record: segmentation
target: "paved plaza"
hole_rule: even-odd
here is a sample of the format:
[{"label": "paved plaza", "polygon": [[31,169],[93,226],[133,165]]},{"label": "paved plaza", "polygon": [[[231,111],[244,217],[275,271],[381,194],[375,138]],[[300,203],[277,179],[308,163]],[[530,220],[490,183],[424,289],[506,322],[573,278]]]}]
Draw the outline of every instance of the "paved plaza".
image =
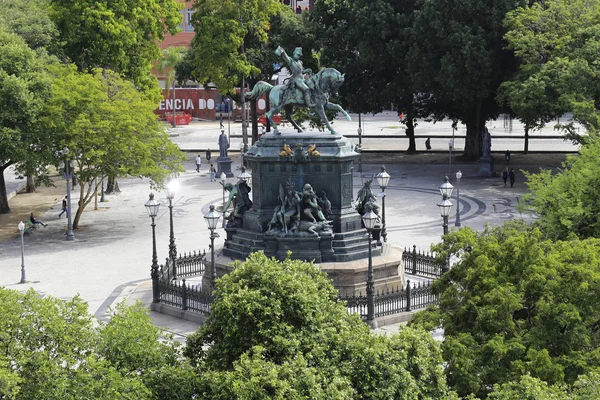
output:
[{"label": "paved plaza", "polygon": [[[17,290],[35,289],[43,294],[69,299],[78,294],[89,304],[89,311],[100,319],[106,318],[108,306],[123,299],[149,301],[151,297],[150,272],[152,246],[150,221],[144,205],[151,190],[148,180],[120,179],[121,193],[106,196],[106,200],[96,211],[91,203],[80,221],[81,227],[75,233],[75,241],[65,241],[66,218],[59,219],[60,201],[40,216],[48,225],[25,237],[25,262],[28,284],[19,284],[21,260],[20,238],[16,229],[13,237],[0,243],[0,285]],[[385,159],[375,154],[366,155],[362,173],[354,171],[354,196],[364,181],[379,171],[381,161],[385,162],[392,179],[386,193],[386,218],[389,244],[416,247],[427,251],[431,244],[439,241],[442,232],[441,219],[436,205],[441,199],[438,189],[449,169],[447,156],[438,153],[415,156],[387,155]],[[460,184],[461,225],[480,230],[487,224],[498,225],[511,218],[534,219],[532,215],[519,213],[515,206],[526,190],[523,173],[518,172],[515,188],[504,188],[500,177],[486,179],[477,177],[478,163],[454,163],[451,168],[453,174],[460,169],[463,175]],[[189,153],[189,159],[184,165],[186,171],[179,178],[180,186],[173,203],[174,229],[178,252],[208,251],[209,233],[203,218],[211,204],[222,203],[222,186],[217,182],[210,183],[207,164],[204,160],[201,173],[195,172],[194,153]],[[169,216],[165,192],[160,192],[155,195],[161,206],[156,222],[159,263],[163,263],[167,256],[169,237]],[[172,138],[185,149],[184,143],[193,143],[189,149],[206,149],[201,143],[214,142],[213,150],[217,149],[218,123],[206,122],[206,128]],[[564,157],[559,155],[533,155],[514,155],[511,166],[518,170],[537,171],[539,167],[556,167]],[[156,323],[183,337],[196,329],[198,325],[152,313]],[[6,177],[9,192],[16,190],[23,183],[9,173]],[[233,153],[234,168],[239,168],[240,156]],[[449,223],[454,226],[456,207]],[[456,206],[456,189],[451,200]],[[456,179],[452,176],[451,183],[456,186]],[[500,170],[504,162],[498,159]]]}]

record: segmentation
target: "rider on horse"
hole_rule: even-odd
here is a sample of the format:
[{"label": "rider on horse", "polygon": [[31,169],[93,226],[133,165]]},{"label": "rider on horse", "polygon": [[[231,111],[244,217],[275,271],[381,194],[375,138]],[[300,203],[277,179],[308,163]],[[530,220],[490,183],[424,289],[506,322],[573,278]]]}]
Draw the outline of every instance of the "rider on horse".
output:
[{"label": "rider on horse", "polygon": [[302,92],[304,101],[305,101],[307,107],[314,107],[314,105],[311,101],[310,94],[310,89],[307,85],[304,78],[304,73],[312,73],[311,68],[304,69],[300,58],[302,55],[302,47],[296,47],[291,57],[288,56],[282,47],[278,46],[275,52],[276,54],[281,56],[287,63],[292,74],[291,80],[298,89]]}]

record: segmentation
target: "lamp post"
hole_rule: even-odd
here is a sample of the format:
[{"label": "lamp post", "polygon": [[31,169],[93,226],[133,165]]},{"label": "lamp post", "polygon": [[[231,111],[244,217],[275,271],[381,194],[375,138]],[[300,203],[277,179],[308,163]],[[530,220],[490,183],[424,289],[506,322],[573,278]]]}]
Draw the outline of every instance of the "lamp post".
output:
[{"label": "lamp post", "polygon": [[381,235],[386,243],[387,241],[387,237],[385,217],[385,190],[387,187],[391,176],[387,172],[385,166],[381,166],[381,172],[376,175],[376,179],[382,191],[381,193],[382,201],[382,226]]},{"label": "lamp post", "polygon": [[155,226],[155,218],[158,213],[160,204],[154,200],[154,194],[150,192],[149,199],[145,205],[152,222],[151,224],[152,230],[152,237],[153,253],[152,258],[151,273],[153,292],[153,302],[157,304],[160,300],[160,296],[158,284],[158,265],[156,245]]},{"label": "lamp post", "polygon": [[250,173],[247,172],[246,167],[242,166],[241,171],[242,171],[238,177],[239,180],[245,182],[249,185],[247,186],[251,186],[251,181],[252,177]]},{"label": "lamp post", "polygon": [[21,275],[20,284],[22,284],[26,283],[25,265],[24,262],[24,224],[21,220],[18,224],[18,228],[20,232],[21,242]]},{"label": "lamp post", "polygon": [[[358,116],[359,117],[357,133],[358,133],[358,144],[359,150],[362,146],[362,130],[361,126],[362,124],[361,117],[361,113],[359,113]],[[361,173],[363,172],[362,165],[362,155],[359,155],[359,164],[357,172]]]},{"label": "lamp post", "polygon": [[[448,232],[448,217],[450,214],[451,209],[453,205],[449,199],[452,193],[453,187],[448,181],[448,177],[445,177],[445,181],[439,188],[440,192],[442,195],[442,199],[437,205],[440,211],[440,215],[442,216],[443,220],[443,233],[445,236]],[[445,262],[441,270],[442,274],[449,270],[449,258],[447,257]]]},{"label": "lamp post", "polygon": [[173,180],[167,184],[166,191],[166,196],[169,201],[170,225],[170,230],[169,253],[169,257],[175,264],[177,253],[174,234],[173,223],[173,211],[172,213],[173,208],[172,201],[174,198],[176,189],[178,189],[178,185],[177,181]]},{"label": "lamp post", "polygon": [[67,201],[67,221],[68,223],[66,235],[66,241],[74,241],[74,234],[72,225],[71,202],[71,193],[70,184],[73,177],[73,166],[71,160],[70,162],[68,156],[69,152],[69,149],[65,147],[62,151],[62,155],[64,155],[66,159],[60,165],[61,173],[63,177],[66,181]]},{"label": "lamp post", "polygon": [[371,209],[362,216],[363,223],[368,233],[368,265],[366,289],[367,299],[367,323],[371,328],[375,329],[378,325],[375,319],[374,304],[374,284],[372,258],[372,232],[378,219],[378,217]]},{"label": "lamp post", "polygon": [[460,170],[456,173],[457,193],[457,202],[456,217],[455,224],[456,228],[461,226],[460,215],[460,191],[459,189],[460,181],[462,174]]},{"label": "lamp post", "polygon": [[453,142],[451,139],[448,143],[449,151],[449,169],[448,174],[451,174],[452,155],[453,146]]},{"label": "lamp post", "polygon": [[215,265],[215,260],[214,239],[219,237],[218,233],[215,232],[220,216],[215,210],[215,206],[211,204],[208,213],[204,216],[206,224],[211,233],[210,238],[211,242],[210,246],[211,252],[211,275],[210,280],[211,290],[215,290],[217,275]]}]

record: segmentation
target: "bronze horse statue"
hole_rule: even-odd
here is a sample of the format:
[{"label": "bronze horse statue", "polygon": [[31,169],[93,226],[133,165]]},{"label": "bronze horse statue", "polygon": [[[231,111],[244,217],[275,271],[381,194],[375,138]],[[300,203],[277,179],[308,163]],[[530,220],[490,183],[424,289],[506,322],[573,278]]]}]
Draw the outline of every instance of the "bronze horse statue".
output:
[{"label": "bronze horse statue", "polygon": [[[294,127],[298,132],[302,132],[302,128],[293,120],[292,115],[293,107],[308,107],[304,100],[301,92],[291,83],[275,86],[263,81],[259,81],[254,86],[252,91],[245,94],[246,99],[255,99],[264,94],[269,93],[270,110],[265,114],[274,129],[274,135],[280,135],[277,126],[272,117],[276,114],[283,108],[285,111],[286,118]],[[351,120],[350,116],[340,105],[328,102],[330,94],[335,94],[344,81],[344,74],[342,74],[334,68],[325,68],[305,79],[305,82],[310,89],[310,96],[314,104],[314,108],[317,112],[323,122],[332,134],[336,133],[327,119],[324,108],[336,110],[344,115],[347,120]]]}]

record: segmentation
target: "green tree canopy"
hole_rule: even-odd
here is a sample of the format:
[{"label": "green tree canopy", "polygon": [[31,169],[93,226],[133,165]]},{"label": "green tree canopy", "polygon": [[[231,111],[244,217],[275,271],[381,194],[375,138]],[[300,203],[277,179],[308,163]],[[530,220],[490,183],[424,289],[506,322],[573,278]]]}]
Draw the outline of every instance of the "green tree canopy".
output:
[{"label": "green tree canopy", "polygon": [[160,186],[170,174],[182,171],[181,162],[185,157],[171,141],[154,113],[155,103],[142,96],[129,81],[122,80],[115,72],[97,69],[91,74],[79,72],[73,66],[55,68],[56,77],[52,86],[52,95],[45,108],[44,122],[48,130],[56,138],[53,150],[57,161],[67,158],[59,152],[65,147],[69,150],[68,158],[74,162],[74,170],[80,183],[79,205],[72,225],[76,228],[85,207],[91,201],[102,177],[133,176],[150,178],[155,184]]},{"label": "green tree canopy", "polygon": [[514,381],[525,373],[551,384],[573,384],[579,375],[587,373],[599,367],[598,356],[600,352],[600,298],[596,295],[600,289],[600,240],[596,239],[555,241],[547,240],[538,228],[531,228],[519,221],[478,233],[468,228],[446,235],[443,243],[436,247],[442,257],[449,253],[459,255],[459,260],[447,274],[433,285],[440,296],[439,306],[418,314],[415,323],[430,328],[441,325],[446,333],[443,348],[448,383],[462,396],[473,393],[484,397],[494,385]]},{"label": "green tree canopy", "polygon": [[598,202],[600,191],[598,184],[600,180],[600,172],[597,166],[600,155],[600,139],[593,134],[581,149],[579,155],[569,157],[561,170],[554,175],[551,170],[543,170],[539,173],[526,173],[527,181],[526,183],[532,193],[523,197],[523,203],[529,205],[540,217],[537,223],[548,237],[562,239],[568,238],[571,234],[583,238],[600,237],[600,206]]},{"label": "green tree canopy", "polygon": [[30,48],[34,50],[41,49],[46,49],[52,54],[58,54],[60,51],[60,45],[58,41],[58,30],[49,15],[49,0],[12,0],[0,2],[0,25],[8,32],[17,34],[23,38]]},{"label": "green tree canopy", "polygon": [[[599,112],[600,92],[598,57],[598,48],[600,44],[600,33],[597,28],[600,21],[600,2],[584,0],[551,0],[540,2],[532,2],[508,13],[505,23],[508,30],[505,37],[508,43],[508,49],[512,49],[520,62],[519,68],[513,79],[502,84],[504,96],[513,110],[530,124],[546,122],[554,116],[572,111],[574,119],[588,128],[597,131],[600,126]],[[566,127],[574,135],[573,125]]]},{"label": "green tree canopy", "polygon": [[[374,399],[455,398],[447,389],[443,375],[439,345],[426,331],[407,328],[391,338],[374,334],[357,316],[349,313],[343,304],[336,302],[337,293],[324,273],[316,266],[305,262],[287,259],[281,262],[268,258],[262,253],[254,253],[243,265],[238,262],[232,272],[218,280],[216,298],[211,308],[211,316],[198,332],[189,337],[185,353],[199,369],[198,374],[207,378],[199,395],[204,398],[340,398]],[[240,393],[249,393],[247,397]]]},{"label": "green tree canopy", "polygon": [[47,63],[52,62],[39,53],[29,48],[27,44],[20,36],[6,32],[0,26],[0,213],[6,213],[10,211],[7,198],[4,177],[4,170],[12,165],[19,167],[40,163],[47,156],[46,151],[50,142],[50,137],[46,134],[42,134],[39,125],[39,115],[50,94],[50,88],[51,78],[47,72]]},{"label": "green tree canopy", "polygon": [[499,85],[512,73],[514,62],[512,52],[506,50],[503,39],[506,29],[503,24],[506,13],[520,5],[520,0],[484,0],[454,1],[418,0],[416,8],[412,33],[412,43],[409,56],[413,78],[420,93],[428,94],[427,106],[437,118],[446,117],[466,123],[467,133],[465,148],[463,155],[466,160],[478,159],[481,154],[481,138],[486,121],[497,116],[500,110],[495,99]]},{"label": "green tree canopy", "polygon": [[131,307],[120,305],[116,308],[110,321],[97,327],[84,302],[78,296],[68,302],[47,296],[42,297],[32,289],[26,293],[0,288],[0,398],[15,400],[29,400],[42,399],[55,400],[73,399],[153,399],[174,398],[156,396],[162,392],[172,392],[176,388],[184,398],[191,398],[190,392],[185,392],[183,387],[174,385],[172,381],[161,381],[156,379],[176,369],[180,375],[189,376],[189,365],[181,356],[178,346],[153,325],[148,313],[141,304]]},{"label": "green tree canopy", "polygon": [[175,33],[182,17],[179,11],[184,5],[175,0],[50,0],[51,6],[51,16],[58,28],[65,55],[83,72],[89,72],[96,68],[109,69],[117,72],[133,82],[135,86],[156,102],[161,98],[156,79],[151,73],[153,64],[160,56],[159,44],[166,32]]}]

